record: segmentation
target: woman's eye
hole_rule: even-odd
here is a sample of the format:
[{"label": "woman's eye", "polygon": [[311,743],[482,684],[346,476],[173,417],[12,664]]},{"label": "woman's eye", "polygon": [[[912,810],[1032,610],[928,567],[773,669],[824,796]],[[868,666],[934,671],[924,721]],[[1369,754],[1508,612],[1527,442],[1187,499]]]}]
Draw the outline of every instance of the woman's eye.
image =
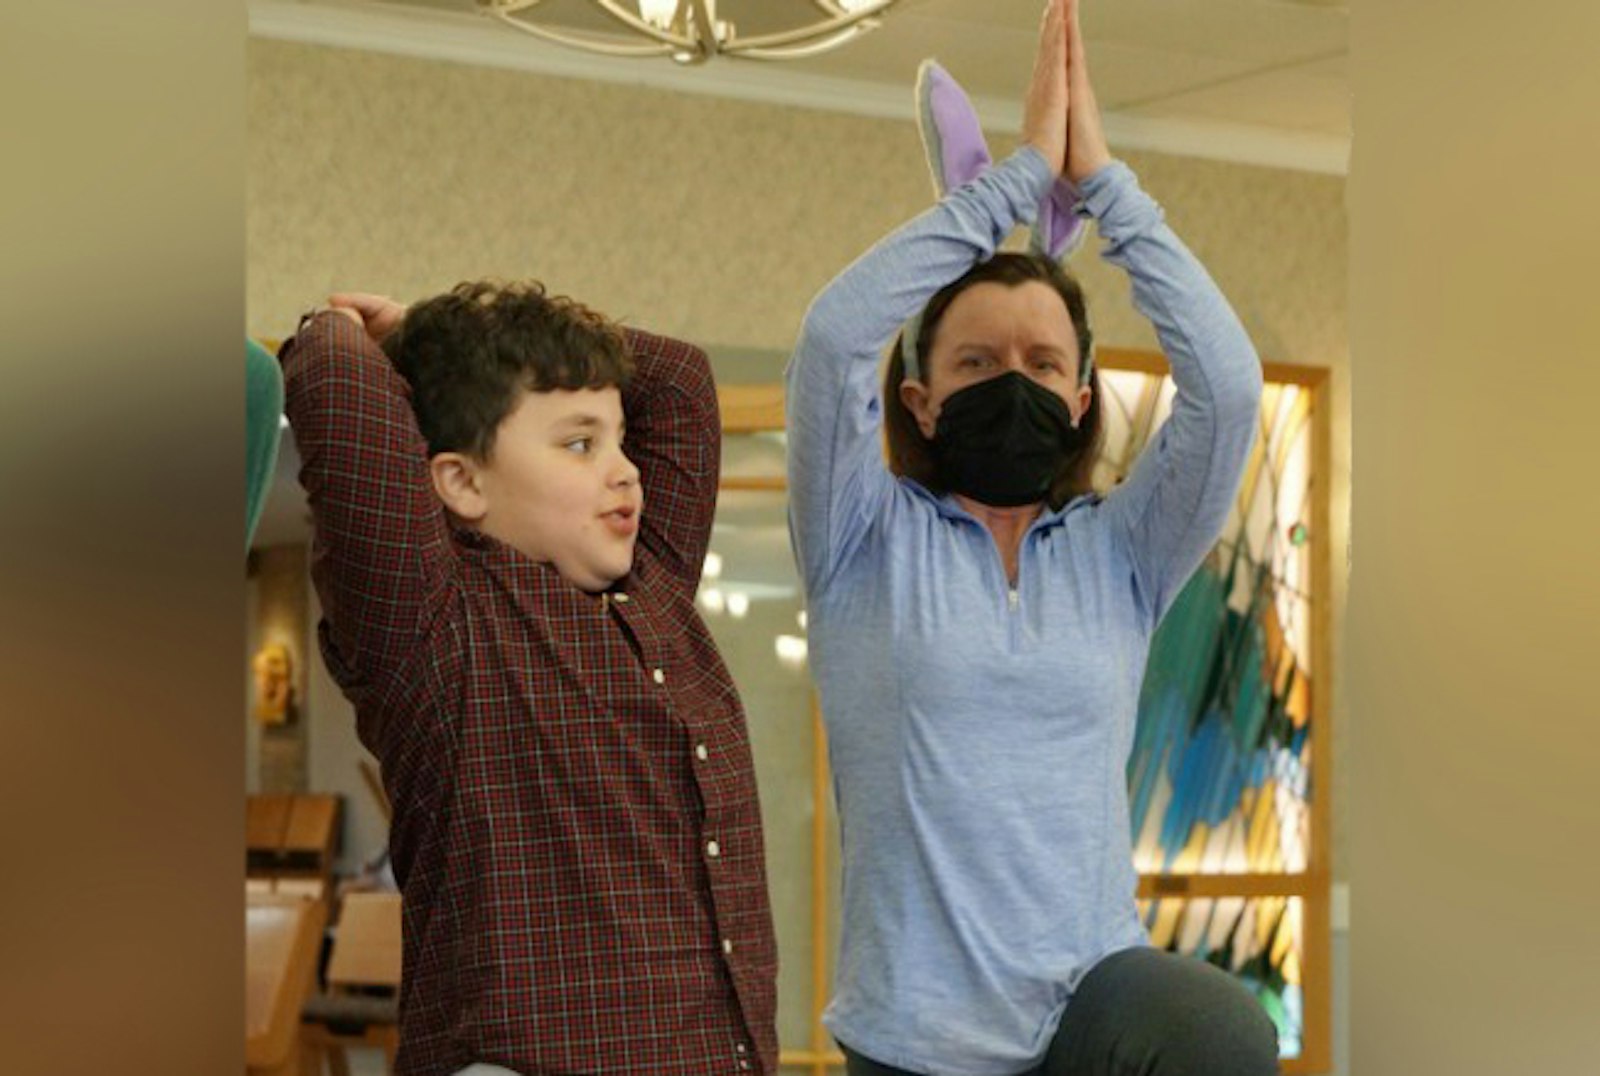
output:
[{"label": "woman's eye", "polygon": [[958,361],[958,366],[967,369],[977,369],[982,367],[986,362],[986,357],[977,355],[968,355],[961,357]]}]

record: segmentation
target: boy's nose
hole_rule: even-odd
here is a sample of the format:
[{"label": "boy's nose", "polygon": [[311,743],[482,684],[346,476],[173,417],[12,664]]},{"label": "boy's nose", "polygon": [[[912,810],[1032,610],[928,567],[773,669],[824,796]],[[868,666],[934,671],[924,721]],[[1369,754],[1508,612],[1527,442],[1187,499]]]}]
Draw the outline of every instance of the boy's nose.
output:
[{"label": "boy's nose", "polygon": [[623,487],[632,486],[638,484],[640,476],[639,468],[624,454],[619,453],[619,462],[614,474],[614,483]]}]

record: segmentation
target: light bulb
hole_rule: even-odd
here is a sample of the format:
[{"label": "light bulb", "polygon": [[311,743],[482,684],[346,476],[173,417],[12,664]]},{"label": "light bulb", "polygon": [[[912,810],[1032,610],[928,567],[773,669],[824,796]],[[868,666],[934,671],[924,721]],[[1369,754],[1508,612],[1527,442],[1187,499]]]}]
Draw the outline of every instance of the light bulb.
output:
[{"label": "light bulb", "polygon": [[639,8],[641,19],[648,24],[658,29],[664,30],[670,27],[678,5],[677,0],[639,0]]},{"label": "light bulb", "polygon": [[805,639],[790,635],[777,635],[774,641],[776,654],[780,663],[791,668],[799,668],[805,663],[808,651],[808,646]]}]

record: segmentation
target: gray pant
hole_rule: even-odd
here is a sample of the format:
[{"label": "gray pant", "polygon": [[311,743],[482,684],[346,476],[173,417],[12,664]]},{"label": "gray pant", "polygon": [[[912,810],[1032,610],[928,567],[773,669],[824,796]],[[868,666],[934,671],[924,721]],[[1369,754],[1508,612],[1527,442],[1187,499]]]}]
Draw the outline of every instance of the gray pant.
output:
[{"label": "gray pant", "polygon": [[[1138,948],[1116,953],[1097,964],[1082,980],[1041,1065],[1018,1076],[1272,1076],[1278,1072],[1276,1028],[1257,1000],[1234,977],[1201,961],[1148,948]],[[847,1076],[915,1076],[919,1074],[879,1064],[841,1044],[847,1059]]]}]

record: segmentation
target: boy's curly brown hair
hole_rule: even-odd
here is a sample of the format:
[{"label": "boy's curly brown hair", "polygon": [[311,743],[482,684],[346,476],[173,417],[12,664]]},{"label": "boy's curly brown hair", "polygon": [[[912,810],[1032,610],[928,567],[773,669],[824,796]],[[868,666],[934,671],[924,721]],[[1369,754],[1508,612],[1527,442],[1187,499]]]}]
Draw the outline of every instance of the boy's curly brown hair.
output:
[{"label": "boy's curly brown hair", "polygon": [[396,329],[382,342],[385,352],[411,388],[413,409],[431,455],[456,451],[484,461],[490,457],[498,427],[514,407],[521,392],[624,387],[634,368],[621,328],[574,299],[549,295],[538,281],[504,283],[484,280],[461,283],[446,293],[414,304]]}]

